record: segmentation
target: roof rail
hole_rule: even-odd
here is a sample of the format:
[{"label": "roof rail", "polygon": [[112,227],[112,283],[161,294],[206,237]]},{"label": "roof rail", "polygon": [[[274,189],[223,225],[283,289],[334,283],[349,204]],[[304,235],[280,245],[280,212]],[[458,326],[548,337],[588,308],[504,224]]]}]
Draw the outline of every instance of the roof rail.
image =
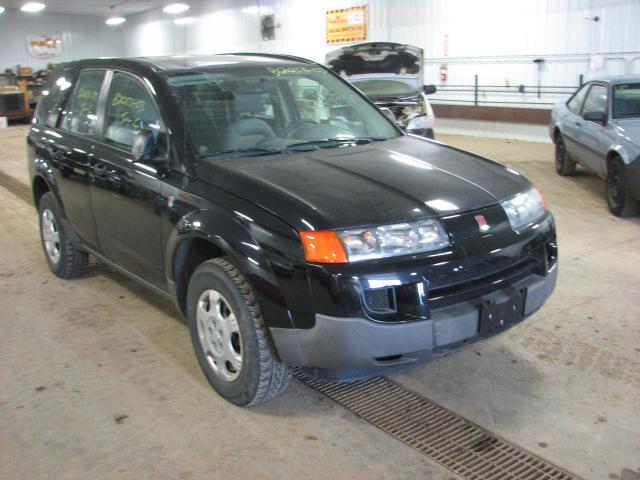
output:
[{"label": "roof rail", "polygon": [[274,58],[286,60],[294,60],[303,63],[317,65],[321,64],[305,58],[292,55],[280,54],[265,53],[251,52],[233,52],[231,53],[225,53],[221,55],[243,55],[258,56]]}]

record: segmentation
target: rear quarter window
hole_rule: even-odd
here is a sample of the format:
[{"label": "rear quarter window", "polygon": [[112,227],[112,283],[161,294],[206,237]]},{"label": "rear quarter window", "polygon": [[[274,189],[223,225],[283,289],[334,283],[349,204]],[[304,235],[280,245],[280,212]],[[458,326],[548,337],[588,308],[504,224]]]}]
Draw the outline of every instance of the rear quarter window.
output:
[{"label": "rear quarter window", "polygon": [[60,128],[88,138],[96,138],[97,109],[100,92],[106,71],[102,69],[88,69],[82,71],[79,77],[71,99],[62,115],[63,116]]},{"label": "rear quarter window", "polygon": [[50,81],[42,92],[41,97],[36,110],[35,116],[37,123],[43,124],[52,127],[56,126],[66,98],[71,90],[73,79],[73,73],[71,70],[53,71]]}]

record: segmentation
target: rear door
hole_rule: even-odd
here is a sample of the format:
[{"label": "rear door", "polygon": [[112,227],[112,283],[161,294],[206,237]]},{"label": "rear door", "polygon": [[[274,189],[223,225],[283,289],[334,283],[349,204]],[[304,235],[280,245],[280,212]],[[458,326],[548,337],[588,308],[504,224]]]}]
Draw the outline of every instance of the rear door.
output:
[{"label": "rear door", "polygon": [[102,127],[102,142],[95,148],[95,161],[92,176],[92,202],[100,243],[107,257],[129,272],[158,287],[163,287],[164,272],[161,226],[161,213],[166,203],[162,195],[163,175],[154,165],[146,163],[136,163],[132,151],[135,134],[143,128],[155,132],[159,141],[166,140],[165,128],[151,91],[145,83],[135,76],[125,72],[115,71],[108,74],[109,87],[104,108],[104,121]]},{"label": "rear door", "polygon": [[74,230],[84,243],[94,248],[98,245],[95,225],[91,206],[90,189],[90,173],[92,160],[100,127],[98,119],[98,101],[104,82],[106,71],[102,69],[86,69],[81,71],[73,91],[58,119],[58,128],[45,130],[49,155],[54,176],[66,215]]}]

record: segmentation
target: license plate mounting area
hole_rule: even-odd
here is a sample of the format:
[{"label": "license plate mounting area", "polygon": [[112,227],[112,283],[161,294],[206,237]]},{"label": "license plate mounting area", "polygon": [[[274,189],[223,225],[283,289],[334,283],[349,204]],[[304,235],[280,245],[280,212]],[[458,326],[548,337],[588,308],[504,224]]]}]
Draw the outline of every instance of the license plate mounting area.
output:
[{"label": "license plate mounting area", "polygon": [[491,298],[486,298],[482,299],[480,311],[480,321],[479,334],[483,335],[499,329],[505,328],[509,325],[519,321],[523,319],[526,294],[526,287],[519,289],[512,289],[503,292],[499,295]]}]

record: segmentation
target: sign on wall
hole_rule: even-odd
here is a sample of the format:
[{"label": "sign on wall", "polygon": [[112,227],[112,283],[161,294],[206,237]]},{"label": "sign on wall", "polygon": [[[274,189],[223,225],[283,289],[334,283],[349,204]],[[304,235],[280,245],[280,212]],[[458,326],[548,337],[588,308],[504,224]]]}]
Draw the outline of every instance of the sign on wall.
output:
[{"label": "sign on wall", "polygon": [[367,6],[359,6],[326,11],[326,40],[328,44],[344,43],[358,41],[362,41],[367,39],[367,25],[368,15]]},{"label": "sign on wall", "polygon": [[43,59],[49,59],[57,57],[62,53],[62,42],[60,34],[33,34],[27,35],[27,39],[29,54],[36,58]]}]

